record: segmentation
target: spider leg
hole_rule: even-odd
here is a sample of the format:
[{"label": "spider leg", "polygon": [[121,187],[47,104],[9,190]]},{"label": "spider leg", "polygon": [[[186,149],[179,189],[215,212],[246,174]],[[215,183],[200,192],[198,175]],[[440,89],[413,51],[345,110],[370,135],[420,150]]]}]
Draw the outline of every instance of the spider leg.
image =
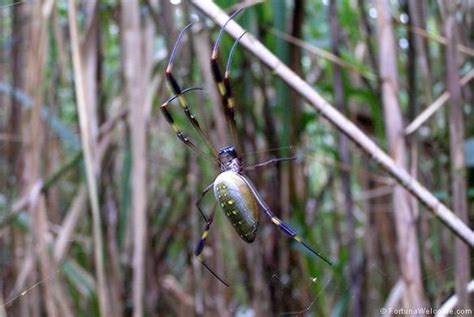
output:
[{"label": "spider leg", "polygon": [[201,203],[206,194],[210,191],[211,188],[213,188],[214,182],[213,182],[204,189],[201,194],[199,198],[196,202],[195,205],[206,222],[209,222],[208,218],[201,208]]},{"label": "spider leg", "polygon": [[283,222],[277,217],[273,214],[273,213],[268,207],[267,205],[265,209],[263,205],[262,208],[264,208],[264,212],[271,220],[276,226],[280,228],[281,232],[282,231],[291,238],[302,245],[308,250],[312,253],[317,256],[330,265],[332,265],[332,264],[327,258],[317,251],[315,250],[311,247],[288,225]]},{"label": "spider leg", "polygon": [[236,45],[240,39],[245,33],[242,34],[234,43],[231,49],[227,62],[226,70],[223,77],[218,61],[218,47],[227,23],[232,19],[244,9],[240,9],[231,15],[227,21],[220,30],[212,51],[211,58],[211,70],[218,89],[218,91],[221,97],[221,101],[226,119],[229,127],[233,143],[238,147],[238,142],[235,115],[235,102],[231,93],[230,74],[230,64]]},{"label": "spider leg", "polygon": [[[183,109],[187,118],[191,123],[196,130],[201,136],[212,150],[214,157],[218,158],[217,157],[217,152],[207,136],[202,129],[198,121],[195,116],[191,111],[188,105],[187,100],[185,96],[185,90],[182,90],[178,82],[174,76],[172,72],[173,67],[175,58],[182,38],[185,32],[192,24],[192,23],[186,26],[180,33],[173,48],[166,70],[165,74],[168,82],[172,90],[177,97],[180,105]],[[183,141],[183,139],[178,135],[184,143],[189,145],[188,142]],[[163,105],[162,108],[163,111]]]},{"label": "spider leg", "polygon": [[293,157],[289,157],[273,158],[268,160],[251,166],[245,167],[244,170],[249,170],[267,166],[267,165],[272,164],[278,162],[285,161],[294,160],[298,157],[295,156],[291,156]]},{"label": "spider leg", "polygon": [[327,258],[317,251],[308,245],[289,225],[285,224],[282,220],[275,216],[269,207],[257,191],[251,182],[245,177],[241,175],[244,180],[247,184],[251,190],[257,201],[265,213],[275,225],[288,236],[303,246],[309,251],[320,258],[324,261],[330,265],[333,265]]},{"label": "spider leg", "polygon": [[217,279],[226,286],[228,287],[231,285],[227,282],[216,273],[205,261],[202,252],[204,248],[207,238],[209,234],[210,226],[212,225],[214,217],[215,212],[215,208],[211,214],[209,218],[206,221],[205,229],[204,230],[199,241],[196,246],[194,254],[201,264]]},{"label": "spider leg", "polygon": [[[160,108],[164,116],[175,132],[178,137],[184,144],[188,146],[197,153],[206,157],[209,156],[199,149],[196,145],[178,126],[175,122],[171,114],[167,108],[174,99],[179,98],[179,95],[175,95],[170,98],[161,105]],[[199,87],[192,87],[184,90],[180,93],[184,94],[190,91],[203,89]]]}]

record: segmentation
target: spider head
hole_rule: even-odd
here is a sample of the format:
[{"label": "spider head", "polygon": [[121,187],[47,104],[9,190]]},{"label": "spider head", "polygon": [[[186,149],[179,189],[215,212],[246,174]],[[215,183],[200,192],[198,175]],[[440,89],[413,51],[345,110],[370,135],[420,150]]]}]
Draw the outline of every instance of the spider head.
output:
[{"label": "spider head", "polygon": [[240,172],[241,167],[240,164],[240,159],[234,147],[232,146],[224,146],[226,147],[222,147],[219,151],[219,158],[220,166],[222,171],[226,171],[231,170],[235,172]]}]

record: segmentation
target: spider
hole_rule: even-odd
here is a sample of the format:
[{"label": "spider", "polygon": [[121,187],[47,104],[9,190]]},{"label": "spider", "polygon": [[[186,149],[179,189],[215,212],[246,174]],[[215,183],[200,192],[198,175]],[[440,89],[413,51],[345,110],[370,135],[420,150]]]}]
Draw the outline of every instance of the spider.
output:
[{"label": "spider", "polygon": [[[211,184],[206,187],[197,201],[196,206],[206,223],[205,228],[195,249],[194,254],[207,270],[216,278],[226,286],[231,285],[218,275],[205,261],[202,253],[214,218],[215,208],[209,216],[202,210],[201,203],[206,194],[213,189],[216,200],[229,221],[242,240],[250,244],[255,240],[259,223],[258,218],[260,209],[285,234],[330,265],[333,265],[329,260],[311,247],[288,225],[275,216],[244,172],[241,159],[235,147],[231,145],[225,146],[217,150],[206,136],[196,118],[189,108],[185,93],[202,88],[196,87],[182,89],[178,82],[172,73],[173,63],[183,35],[192,23],[182,29],[174,45],[166,70],[166,78],[174,95],[161,105],[161,110],[164,116],[173,129],[180,140],[198,154],[205,154],[177,125],[168,109],[171,102],[177,99],[187,118],[198,133],[205,141],[210,148],[216,164],[220,169],[220,173]],[[214,44],[210,60],[211,70],[219,92],[226,119],[233,142],[237,145],[236,124],[234,113],[235,103],[231,93],[230,76],[230,70],[231,58],[238,43],[245,33],[241,34],[234,42],[229,54],[224,75],[223,77],[217,58],[218,47],[226,26],[242,9],[232,14],[220,30]],[[294,157],[288,158],[275,158],[255,165],[249,168],[262,167],[275,162],[294,159]]]}]

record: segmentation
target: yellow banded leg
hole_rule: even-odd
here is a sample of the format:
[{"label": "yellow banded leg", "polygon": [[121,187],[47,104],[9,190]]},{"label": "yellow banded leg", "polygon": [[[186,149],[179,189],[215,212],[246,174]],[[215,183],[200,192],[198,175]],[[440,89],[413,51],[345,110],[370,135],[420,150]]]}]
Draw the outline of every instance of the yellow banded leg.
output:
[{"label": "yellow banded leg", "polygon": [[175,132],[177,136],[183,143],[191,148],[196,152],[200,154],[205,154],[201,151],[199,149],[194,143],[177,125],[174,121],[174,120],[167,108],[169,104],[168,102],[163,103],[160,108],[164,116]]},{"label": "yellow banded leg", "polygon": [[[174,93],[177,97],[180,105],[183,109],[187,118],[192,124],[196,130],[211,148],[215,157],[217,157],[217,153],[215,149],[211,143],[209,139],[205,134],[195,116],[191,111],[188,104],[185,94],[186,90],[182,90],[181,87],[176,79],[173,75],[172,70],[174,61],[184,33],[192,24],[188,24],[180,33],[173,48],[167,67],[165,72],[168,83]],[[188,142],[181,140],[186,143]]]},{"label": "yellow banded leg", "polygon": [[271,221],[282,231],[291,238],[298,243],[302,245],[308,250],[312,253],[317,256],[330,265],[332,265],[332,263],[324,256],[315,250],[307,244],[304,241],[290,226],[284,223],[278,218],[275,216],[273,214],[268,208],[265,208],[264,211],[265,214],[270,217]]},{"label": "yellow banded leg", "polygon": [[[218,47],[221,36],[221,33],[220,33],[214,45],[211,57],[211,69],[215,83],[216,81],[217,89],[221,97],[221,102],[224,112],[229,128],[233,143],[239,148],[238,143],[237,133],[234,108],[235,104],[231,91],[230,79],[230,75],[228,71],[226,71],[224,77],[222,74],[221,69],[218,62]],[[228,65],[233,54],[231,53],[228,60]],[[222,31],[225,26],[220,30]]]},{"label": "yellow banded leg", "polygon": [[194,253],[199,262],[216,278],[222,283],[228,287],[231,285],[222,278],[205,262],[204,257],[202,253],[207,239],[209,234],[210,226],[212,225],[215,211],[214,209],[206,223],[206,224],[205,228],[197,245]]}]

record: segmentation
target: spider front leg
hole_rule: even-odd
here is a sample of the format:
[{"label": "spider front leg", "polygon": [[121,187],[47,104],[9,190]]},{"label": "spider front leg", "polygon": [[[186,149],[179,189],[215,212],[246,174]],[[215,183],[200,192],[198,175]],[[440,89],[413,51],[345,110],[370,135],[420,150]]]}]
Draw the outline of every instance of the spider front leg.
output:
[{"label": "spider front leg", "polygon": [[229,126],[233,144],[239,149],[240,149],[237,136],[237,130],[235,116],[235,102],[231,90],[231,86],[230,67],[233,54],[239,41],[245,33],[241,34],[235,41],[232,47],[227,60],[225,72],[223,77],[218,60],[218,47],[226,26],[236,15],[240,13],[243,9],[239,9],[238,11],[234,12],[220,30],[212,50],[211,57],[211,71],[219,93],[221,97],[221,101],[228,126]]},{"label": "spider front leg", "polygon": [[295,160],[298,157],[294,156],[293,157],[289,157],[273,158],[263,162],[250,166],[244,168],[244,170],[249,170],[256,169],[258,168],[267,166],[267,165],[283,161]]},{"label": "spider front leg", "polygon": [[[197,119],[190,109],[186,98],[185,93],[191,89],[182,90],[182,89],[172,72],[173,67],[175,58],[182,38],[185,32],[192,24],[188,24],[180,33],[173,48],[165,73],[168,83],[175,95],[172,99],[177,98],[181,107],[184,111],[187,118],[191,123],[195,129],[208,145],[212,149],[214,157],[218,156],[217,155],[216,150],[202,129]],[[191,145],[188,137],[182,134],[178,134],[180,131],[172,125],[181,140],[187,145],[195,149],[195,146]],[[166,105],[162,105],[162,110],[164,114],[167,118],[169,123],[171,117],[169,113],[166,108]]]},{"label": "spider front leg", "polygon": [[[172,116],[167,107],[169,106],[172,101],[179,97],[179,95],[175,95],[163,103],[160,108],[164,116],[175,132],[178,137],[184,144],[188,146],[198,154],[206,156],[206,154],[199,149],[195,144],[178,126],[175,122]],[[192,87],[182,91],[181,94],[184,94],[190,91],[197,90],[202,90],[198,87]]]},{"label": "spider front leg", "polygon": [[194,254],[201,264],[217,279],[226,286],[228,287],[231,285],[222,278],[204,261],[204,257],[202,253],[207,239],[209,234],[210,228],[214,220],[215,208],[212,211],[211,216],[206,216],[202,210],[200,205],[206,193],[210,191],[214,184],[213,183],[207,186],[196,203],[196,207],[197,207],[200,213],[206,222],[205,228],[198,243],[197,243]]}]

